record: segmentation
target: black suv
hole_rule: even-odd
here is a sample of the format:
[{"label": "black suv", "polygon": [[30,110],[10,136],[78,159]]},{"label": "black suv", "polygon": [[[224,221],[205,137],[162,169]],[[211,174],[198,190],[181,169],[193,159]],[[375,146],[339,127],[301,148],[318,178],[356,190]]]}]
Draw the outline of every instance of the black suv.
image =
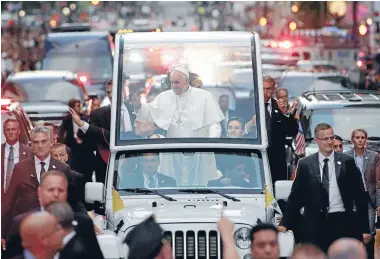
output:
[{"label": "black suv", "polygon": [[[364,128],[368,133],[368,148],[375,151],[380,152],[380,92],[376,91],[345,90],[345,91],[319,91],[305,92],[298,99],[297,109],[306,143],[306,156],[318,151],[318,147],[314,140],[314,129],[316,125],[323,122],[330,124],[333,128],[335,134],[343,138],[343,148],[345,152],[353,146],[350,141],[352,130],[359,128]],[[291,159],[289,156],[288,165],[295,163],[289,163]],[[292,146],[295,147],[295,141]]]},{"label": "black suv", "polygon": [[[29,118],[21,106],[19,102],[14,102],[10,99],[1,99],[1,116],[2,126],[4,122],[4,121],[8,119],[15,119],[19,121],[20,125],[21,134],[20,135],[20,141],[21,143],[26,145],[30,145],[30,132],[33,127],[31,122]],[[5,138],[4,134],[1,134],[1,143],[5,143]]]}]

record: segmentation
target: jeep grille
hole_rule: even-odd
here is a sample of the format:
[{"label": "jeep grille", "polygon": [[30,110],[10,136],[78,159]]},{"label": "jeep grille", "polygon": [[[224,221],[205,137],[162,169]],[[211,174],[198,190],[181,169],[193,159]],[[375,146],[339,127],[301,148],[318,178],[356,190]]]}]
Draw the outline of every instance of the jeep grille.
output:
[{"label": "jeep grille", "polygon": [[213,230],[207,232],[203,230],[195,231],[190,230],[188,231],[175,231],[174,233],[171,231],[165,231],[164,234],[165,238],[169,241],[173,250],[173,254],[175,259],[216,259],[222,258],[222,249],[220,237],[217,231]]}]

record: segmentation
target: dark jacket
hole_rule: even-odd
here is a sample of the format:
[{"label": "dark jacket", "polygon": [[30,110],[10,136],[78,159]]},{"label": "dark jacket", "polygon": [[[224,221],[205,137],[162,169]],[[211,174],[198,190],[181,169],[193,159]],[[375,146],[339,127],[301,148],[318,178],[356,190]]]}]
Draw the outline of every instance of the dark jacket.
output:
[{"label": "dark jacket", "polygon": [[[98,259],[103,259],[103,255],[100,249],[94,230],[94,226],[92,221],[88,215],[84,215],[80,213],[74,213],[75,220],[78,224],[74,228],[74,229],[79,237],[81,237],[84,242],[84,244],[92,254],[91,258]],[[7,249],[8,253],[12,256],[19,254],[21,254],[23,250],[21,242],[20,231],[20,227],[22,220],[26,218],[30,214],[34,212],[40,211],[39,207],[32,210],[17,216],[12,221],[12,227],[10,233],[11,233],[7,239]]]},{"label": "dark jacket", "polygon": [[[300,160],[297,169],[296,176],[288,201],[288,207],[285,211],[282,219],[280,225],[284,226],[289,229],[297,228],[302,229],[302,241],[307,242],[311,242],[315,241],[316,237],[324,226],[324,219],[326,215],[324,211],[323,192],[318,157],[318,153],[316,153]],[[339,153],[334,153],[335,171],[337,177],[337,181],[344,206],[346,212],[351,215],[357,214],[357,220],[347,227],[351,228],[358,225],[357,232],[357,236],[361,236],[362,233],[369,233],[368,207],[362,179],[358,169],[353,158],[345,154]],[[303,207],[303,214],[302,227],[298,226],[299,222],[294,222],[300,212]],[[356,214],[354,210],[354,203],[356,206]]]},{"label": "dark jacket", "polygon": [[[37,192],[37,190],[39,183],[36,172],[34,156],[16,164],[13,173],[18,177],[12,177],[7,192],[7,198],[3,202],[3,206],[2,215],[4,224],[2,224],[2,236],[6,235],[12,219],[18,215],[28,211],[39,206],[39,202]],[[73,208],[74,209],[80,207],[76,204],[79,202],[77,198],[77,190],[75,184],[75,179],[69,166],[51,158],[48,170],[59,170],[65,174],[69,182],[68,191],[68,201]]]}]

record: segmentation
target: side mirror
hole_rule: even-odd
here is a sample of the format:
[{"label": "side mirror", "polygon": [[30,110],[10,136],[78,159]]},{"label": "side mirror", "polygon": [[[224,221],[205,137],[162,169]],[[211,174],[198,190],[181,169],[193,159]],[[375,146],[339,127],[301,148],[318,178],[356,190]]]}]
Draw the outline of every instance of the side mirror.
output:
[{"label": "side mirror", "polygon": [[104,202],[103,201],[104,185],[103,183],[95,182],[87,182],[85,186],[85,200],[86,202],[92,204],[101,202],[100,203]]},{"label": "side mirror", "polygon": [[290,194],[293,183],[293,181],[276,181],[275,184],[275,197],[277,201],[282,200],[288,201],[287,200]]}]

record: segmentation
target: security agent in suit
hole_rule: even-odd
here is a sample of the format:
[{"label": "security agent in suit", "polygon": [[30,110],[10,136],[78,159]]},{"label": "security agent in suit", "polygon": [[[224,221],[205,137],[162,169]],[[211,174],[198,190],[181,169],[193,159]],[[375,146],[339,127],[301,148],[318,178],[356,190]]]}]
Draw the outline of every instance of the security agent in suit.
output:
[{"label": "security agent in suit", "polygon": [[160,164],[160,158],[158,153],[145,153],[140,157],[141,161],[142,167],[143,172],[139,172],[134,175],[130,175],[125,179],[121,179],[120,185],[124,188],[153,188],[172,187],[176,187],[176,180],[173,178],[157,172]]},{"label": "security agent in suit", "polygon": [[19,122],[15,119],[6,119],[3,124],[3,133],[5,137],[6,142],[1,145],[1,181],[2,199],[5,199],[6,193],[9,186],[10,181],[12,177],[14,167],[17,163],[33,156],[33,150],[28,146],[23,144],[19,142],[21,132]]},{"label": "security agent in suit", "polygon": [[[270,166],[273,185],[277,180],[287,180],[288,178],[286,160],[286,155],[285,146],[287,137],[295,137],[298,130],[298,126],[297,122],[289,108],[287,103],[282,99],[275,100],[272,97],[275,90],[275,80],[269,76],[265,76],[263,79],[264,96],[265,106],[265,114],[267,131],[268,141],[268,155]],[[251,124],[252,118],[246,125],[247,133],[250,134],[250,129],[249,124]]]},{"label": "security agent in suit", "polygon": [[[87,211],[83,204],[85,204],[85,180],[84,175],[80,173],[73,170],[71,170],[73,177],[73,183],[76,187],[77,191],[76,199],[81,202],[77,204],[79,207],[73,208],[74,211],[80,211],[85,214]],[[67,164],[68,158],[67,150],[65,144],[57,143],[55,143],[51,148],[50,153],[53,158],[58,161],[62,163]]]},{"label": "security agent in suit", "polygon": [[65,174],[69,182],[68,201],[75,208],[82,208],[85,206],[81,206],[77,203],[82,203],[76,199],[77,191],[72,173],[69,166],[57,161],[51,157],[50,153],[51,143],[51,131],[46,126],[35,126],[31,132],[32,147],[34,154],[34,156],[15,165],[13,175],[18,177],[12,177],[7,192],[7,199],[3,200],[4,204],[2,212],[3,222],[9,222],[2,225],[2,236],[6,235],[9,230],[11,220],[18,215],[40,206],[39,205],[37,194],[37,189],[39,185],[42,173],[52,170],[59,170]]},{"label": "security agent in suit", "polygon": [[369,224],[370,228],[371,240],[366,246],[368,258],[370,259],[374,258],[374,247],[376,231],[376,211],[380,211],[380,185],[376,183],[380,174],[380,154],[374,151],[369,150],[364,147],[368,137],[368,132],[364,129],[357,129],[352,132],[351,137],[351,141],[354,145],[354,148],[345,153],[354,157],[356,164],[360,171],[363,179],[364,185],[366,192],[368,202]]},{"label": "security agent in suit", "polygon": [[[92,173],[94,168],[91,166],[94,155],[88,142],[83,140],[80,134],[78,134],[79,128],[73,121],[72,115],[69,114],[63,118],[61,126],[60,125],[59,136],[60,142],[64,144],[71,149],[71,158],[70,165],[72,169],[81,173],[86,176],[87,181],[91,181]],[[69,100],[68,104],[69,108],[73,109],[77,115],[81,117],[82,120],[86,120],[86,116],[82,112],[82,105],[79,99],[74,98]]]},{"label": "security agent in suit", "polygon": [[[107,168],[108,158],[109,146],[109,138],[108,136],[106,146],[104,141],[99,142],[95,141],[95,146],[93,147],[96,152],[96,156],[94,160],[94,165],[96,176],[96,181],[105,183],[105,177]],[[101,107],[93,111],[90,115],[90,119],[88,124],[92,125],[98,128],[102,129],[103,133],[107,131],[109,136],[111,122],[111,104],[108,105]],[[121,109],[122,111],[122,121],[119,123],[122,127],[121,131],[128,132],[133,131],[133,127],[135,118],[132,107],[127,100],[122,105]],[[106,86],[106,90],[108,98],[112,103],[112,93],[113,83],[112,79],[107,82]],[[80,134],[83,139],[93,143],[94,140],[89,133],[82,131]],[[125,93],[123,90],[123,98],[125,97]]]},{"label": "security agent in suit", "polygon": [[[7,197],[7,193],[10,181],[12,178],[14,166],[19,162],[29,158],[33,156],[33,150],[28,146],[20,143],[20,133],[21,135],[20,125],[19,121],[15,119],[6,119],[3,124],[3,132],[6,141],[1,146],[1,190],[2,206],[2,210],[4,210],[4,204]],[[7,252],[6,250],[2,251],[2,255],[5,259]],[[2,217],[2,226],[5,226],[6,222]]]},{"label": "security agent in suit", "polygon": [[[23,219],[34,212],[45,210],[47,206],[56,202],[67,202],[67,188],[68,184],[65,175],[59,171],[49,171],[42,176],[41,183],[38,189],[38,197],[40,204],[39,206],[23,214],[17,216],[12,221],[10,234],[7,239],[7,250],[9,255],[12,256],[22,253],[22,250],[20,234],[20,225]],[[87,215],[80,213],[74,213],[74,218],[78,224],[75,226],[75,230],[78,236],[81,236],[87,247],[91,247],[91,251],[93,252],[93,258],[103,259],[103,256],[96,238],[94,229],[94,225],[91,219]]]},{"label": "security agent in suit", "polygon": [[[284,232],[288,229],[298,228],[302,229],[301,238],[301,242],[314,244],[318,246],[326,252],[331,243],[340,238],[345,237],[353,238],[367,242],[370,240],[367,201],[361,176],[353,158],[345,154],[333,152],[334,138],[334,133],[332,127],[326,123],[322,123],[317,125],[314,131],[315,136],[315,140],[319,147],[319,152],[299,160],[296,175],[288,201],[288,206],[280,223],[279,231]],[[305,220],[301,222],[302,226],[298,226],[298,222],[294,222],[295,216],[301,211]]]},{"label": "security agent in suit", "polygon": [[74,213],[71,208],[69,204],[65,202],[56,202],[51,204],[46,207],[46,211],[50,213],[56,217],[63,230],[63,238],[62,242],[64,247],[55,255],[60,259],[90,259],[95,258],[93,247],[91,247],[83,237],[76,232],[75,227],[79,223],[75,221]]}]

